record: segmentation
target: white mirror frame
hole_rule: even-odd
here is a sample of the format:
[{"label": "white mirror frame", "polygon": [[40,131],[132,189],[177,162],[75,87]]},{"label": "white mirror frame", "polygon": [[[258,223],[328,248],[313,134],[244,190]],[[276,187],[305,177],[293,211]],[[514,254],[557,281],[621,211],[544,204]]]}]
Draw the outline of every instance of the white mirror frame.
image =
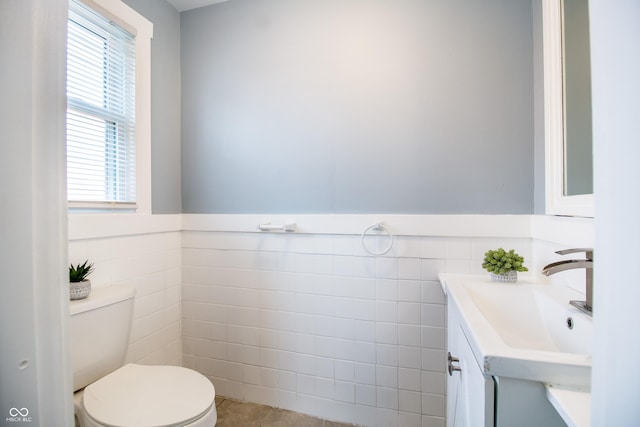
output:
[{"label": "white mirror frame", "polygon": [[542,0],[543,26],[544,89],[545,152],[545,214],[587,217],[594,217],[594,194],[587,195],[565,196],[564,191],[565,176],[564,151],[564,108],[563,104],[564,90],[563,77],[562,20],[562,0]]}]

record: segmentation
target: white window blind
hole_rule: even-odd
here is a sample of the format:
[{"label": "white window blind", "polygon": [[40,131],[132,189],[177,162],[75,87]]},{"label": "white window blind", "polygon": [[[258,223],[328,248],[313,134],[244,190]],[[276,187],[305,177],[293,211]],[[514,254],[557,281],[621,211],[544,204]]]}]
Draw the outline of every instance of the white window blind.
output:
[{"label": "white window blind", "polygon": [[67,58],[67,196],[71,206],[89,207],[93,206],[132,207],[136,200],[135,88],[135,37],[109,20],[95,12],[77,0],[71,0],[68,24]]}]

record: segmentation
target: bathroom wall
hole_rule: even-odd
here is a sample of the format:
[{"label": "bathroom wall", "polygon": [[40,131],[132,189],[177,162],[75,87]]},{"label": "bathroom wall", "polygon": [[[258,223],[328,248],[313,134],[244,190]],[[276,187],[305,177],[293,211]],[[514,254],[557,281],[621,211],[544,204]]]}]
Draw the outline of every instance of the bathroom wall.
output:
[{"label": "bathroom wall", "polygon": [[0,1],[0,157],[0,271],[2,294],[0,301],[0,423],[10,426],[15,419],[19,425],[23,418],[14,416],[16,407],[22,414],[27,409],[30,425],[73,425],[71,362],[68,352],[68,277],[65,273],[66,255],[65,241],[66,227],[65,181],[63,171],[65,160],[65,135],[66,5],[66,0]]},{"label": "bathroom wall", "polygon": [[341,1],[237,0],[181,13],[182,115],[182,211],[188,213],[533,213],[534,202],[533,18],[531,1],[501,0],[483,3],[469,0],[394,1],[374,0]]},{"label": "bathroom wall", "polygon": [[640,51],[634,47],[640,38],[640,2],[626,0],[608,2],[589,2],[591,34],[595,192],[597,198],[595,220],[597,228],[596,242],[597,246],[594,293],[594,299],[599,306],[594,307],[594,339],[598,344],[593,353],[592,396],[592,425],[634,425],[640,418],[640,406],[636,403],[640,392],[640,365],[634,363],[626,368],[626,360],[640,360],[640,342],[637,338],[637,317],[640,294],[635,268],[638,257],[640,194],[636,186],[640,179],[640,169],[637,161],[640,157],[640,146],[637,142],[637,125],[640,114],[640,82],[637,77],[640,73]]},{"label": "bathroom wall", "polygon": [[[163,1],[125,0],[154,23],[152,89],[153,213],[348,212],[451,213],[531,213],[539,210],[540,146],[534,128],[542,106],[536,103],[534,56],[531,4],[511,2],[490,8],[461,1],[394,6],[381,2],[353,2],[345,9],[344,2],[230,2],[182,14],[182,18]],[[133,286],[138,290],[127,362],[185,365],[206,374],[214,383],[219,395],[287,408],[327,418],[373,426],[444,426],[446,305],[437,277],[438,272],[483,273],[479,265],[487,248],[512,247],[525,256],[534,274],[553,258],[552,251],[568,246],[588,246],[590,225],[579,226],[573,236],[557,240],[567,226],[515,216],[511,227],[495,226],[501,219],[443,215],[445,227],[408,228],[434,219],[420,215],[393,224],[397,233],[392,251],[378,258],[363,251],[358,227],[337,227],[332,216],[319,216],[314,227],[291,234],[259,234],[251,227],[219,226],[217,215],[157,215],[141,218],[70,216],[70,261],[95,261],[94,286]],[[184,101],[180,120],[179,55],[182,59]],[[580,277],[567,275],[551,281],[581,283]],[[184,145],[181,152],[176,130],[181,128]],[[243,216],[230,215],[236,225]]]},{"label": "bathroom wall", "polygon": [[545,133],[544,122],[544,90],[543,47],[542,6],[542,0],[532,0],[533,26],[533,82],[534,88],[533,93],[534,113],[533,139],[534,173],[533,180],[534,214],[539,215],[544,215],[545,213],[545,143],[544,137]]},{"label": "bathroom wall", "polygon": [[[364,251],[359,233],[345,232],[339,220],[298,218],[301,233],[285,234],[228,231],[238,227],[244,219],[185,214],[183,222],[183,340],[184,364],[201,372],[211,379],[220,395],[299,411],[330,419],[370,426],[445,426],[445,408],[446,312],[444,295],[437,278],[439,272],[480,273],[482,256],[487,249],[502,246],[513,248],[532,261],[532,241],[527,237],[483,237],[489,233],[528,236],[530,232],[528,218],[502,218],[502,231],[490,217],[446,218],[418,217],[414,223],[432,224],[433,236],[403,235],[394,237],[392,251],[377,258]],[[387,238],[382,236],[364,241],[373,250],[379,250],[387,245]],[[392,217],[387,222],[392,230],[407,227],[408,219],[403,223]],[[315,232],[306,224],[310,221],[337,232]]]},{"label": "bathroom wall", "polygon": [[88,259],[94,264],[95,270],[89,277],[93,287],[108,286],[128,286],[136,289],[134,316],[126,363],[182,365],[181,318],[181,250],[180,215],[137,217],[133,215],[71,215],[69,217],[69,260],[74,264]]},{"label": "bathroom wall", "polygon": [[151,142],[152,208],[153,214],[176,214],[181,213],[180,131],[181,127],[180,94],[180,14],[164,0],[122,0],[154,24],[154,32],[151,47]]}]

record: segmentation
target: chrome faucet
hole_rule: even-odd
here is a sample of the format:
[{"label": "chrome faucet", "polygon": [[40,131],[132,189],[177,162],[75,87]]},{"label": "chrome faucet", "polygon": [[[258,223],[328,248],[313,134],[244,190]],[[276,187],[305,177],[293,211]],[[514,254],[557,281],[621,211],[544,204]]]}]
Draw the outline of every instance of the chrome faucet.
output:
[{"label": "chrome faucet", "polygon": [[586,301],[579,301],[571,300],[570,304],[587,314],[592,316],[593,306],[593,248],[576,248],[557,251],[556,253],[560,255],[565,255],[575,253],[585,252],[587,259],[577,259],[560,261],[549,264],[543,268],[542,272],[545,276],[549,276],[558,272],[579,268],[585,268],[586,288]]}]

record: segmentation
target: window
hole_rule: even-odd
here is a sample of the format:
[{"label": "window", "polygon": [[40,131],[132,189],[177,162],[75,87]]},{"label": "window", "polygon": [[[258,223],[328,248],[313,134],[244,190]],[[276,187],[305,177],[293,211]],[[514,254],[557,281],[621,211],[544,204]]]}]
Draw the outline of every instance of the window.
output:
[{"label": "window", "polygon": [[[71,208],[96,209],[128,209],[149,210],[149,117],[149,72],[151,24],[123,3],[111,0],[91,1],[70,0],[69,9],[67,51],[67,197]],[[145,33],[136,27],[140,24],[147,27]],[[140,79],[145,73],[148,79]]]}]

